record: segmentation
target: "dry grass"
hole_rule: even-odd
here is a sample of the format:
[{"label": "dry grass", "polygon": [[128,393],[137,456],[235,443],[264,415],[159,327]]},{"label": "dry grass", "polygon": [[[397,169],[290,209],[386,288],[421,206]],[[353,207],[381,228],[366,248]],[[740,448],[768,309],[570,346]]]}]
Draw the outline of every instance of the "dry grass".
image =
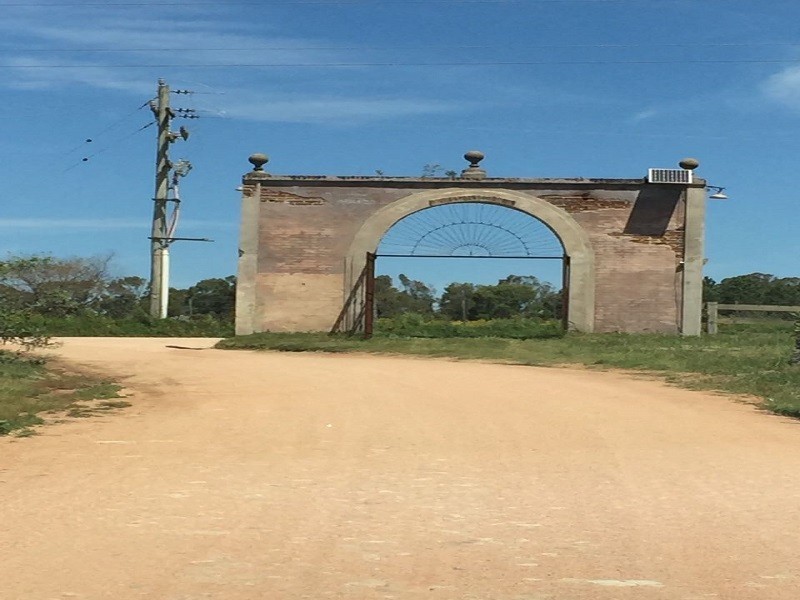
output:
[{"label": "dry grass", "polygon": [[0,435],[26,436],[34,433],[32,427],[46,422],[48,418],[93,416],[128,406],[127,402],[112,399],[119,398],[120,386],[97,378],[89,374],[72,371],[58,364],[47,364],[38,358],[0,351]]}]

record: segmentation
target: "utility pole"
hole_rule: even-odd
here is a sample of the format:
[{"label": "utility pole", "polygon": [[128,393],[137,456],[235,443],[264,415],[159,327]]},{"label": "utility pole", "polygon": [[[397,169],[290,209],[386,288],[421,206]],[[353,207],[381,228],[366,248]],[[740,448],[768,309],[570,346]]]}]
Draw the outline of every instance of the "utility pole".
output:
[{"label": "utility pole", "polygon": [[158,83],[158,94],[155,103],[150,105],[155,115],[158,129],[154,205],[151,237],[150,315],[155,318],[165,318],[167,314],[169,284],[168,280],[169,266],[169,246],[167,238],[167,209],[170,163],[168,155],[170,142],[170,123],[174,115],[169,106],[170,87],[161,78]]},{"label": "utility pole", "polygon": [[[171,189],[177,190],[177,176],[185,176],[191,166],[187,161],[180,161],[180,168],[176,168],[173,186],[170,186],[169,177],[174,165],[169,158],[169,146],[179,138],[187,140],[190,132],[182,126],[177,134],[170,130],[171,122],[176,116],[184,118],[197,118],[193,109],[178,109],[174,110],[170,108],[170,88],[163,79],[159,79],[157,98],[150,102],[150,107],[155,116],[158,129],[154,203],[151,237],[150,315],[154,318],[167,318],[169,287],[169,245],[178,238],[174,237],[174,221],[177,217],[177,207],[180,202],[179,198],[170,199],[169,194]],[[170,200],[177,203],[172,225],[168,224],[167,205]],[[183,90],[174,90],[175,94],[186,94],[191,93]]]}]

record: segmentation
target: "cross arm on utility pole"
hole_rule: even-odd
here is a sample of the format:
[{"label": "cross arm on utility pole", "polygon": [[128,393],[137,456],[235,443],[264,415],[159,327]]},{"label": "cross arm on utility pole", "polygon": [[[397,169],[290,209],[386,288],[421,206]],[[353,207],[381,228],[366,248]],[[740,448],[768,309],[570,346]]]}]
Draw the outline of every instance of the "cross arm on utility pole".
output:
[{"label": "cross arm on utility pole", "polygon": [[[189,161],[181,160],[175,165],[169,158],[169,146],[179,139],[186,141],[190,132],[183,126],[176,132],[171,132],[171,120],[179,117],[192,118],[195,109],[173,109],[170,105],[170,88],[164,80],[159,79],[157,97],[148,104],[155,116],[158,132],[153,220],[150,239],[151,249],[150,312],[153,318],[163,318],[167,317],[169,286],[169,245],[176,240],[211,241],[204,238],[178,238],[174,236],[180,201],[178,190],[178,178],[186,175],[191,168]],[[167,215],[167,206],[170,201],[176,204],[170,220]],[[173,179],[170,186],[170,173],[174,168]],[[174,93],[190,93],[183,90],[179,90]],[[170,199],[170,190],[173,190],[174,198]]]},{"label": "cross arm on utility pole", "polygon": [[151,239],[150,315],[155,318],[162,318],[166,316],[168,282],[168,265],[169,257],[168,244],[163,241],[166,237],[167,217],[168,183],[170,164],[168,155],[170,118],[169,101],[169,87],[164,80],[159,80],[157,99],[149,104],[154,113],[158,128],[154,204]]}]

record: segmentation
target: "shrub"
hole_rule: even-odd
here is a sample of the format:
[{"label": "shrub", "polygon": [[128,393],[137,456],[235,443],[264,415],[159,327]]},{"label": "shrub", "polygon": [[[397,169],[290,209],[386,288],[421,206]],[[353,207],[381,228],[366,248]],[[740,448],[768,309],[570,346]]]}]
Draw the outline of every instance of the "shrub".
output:
[{"label": "shrub", "polygon": [[4,344],[13,344],[18,346],[21,352],[26,352],[36,348],[44,347],[49,344],[49,338],[45,332],[35,320],[33,315],[29,311],[3,308],[0,311],[0,340]]},{"label": "shrub", "polygon": [[153,319],[146,315],[121,319],[117,319],[95,314],[83,314],[67,317],[48,317],[34,314],[32,321],[39,329],[51,336],[76,337],[225,337],[233,334],[233,324],[207,315],[202,315],[195,317],[177,317],[165,319]]}]

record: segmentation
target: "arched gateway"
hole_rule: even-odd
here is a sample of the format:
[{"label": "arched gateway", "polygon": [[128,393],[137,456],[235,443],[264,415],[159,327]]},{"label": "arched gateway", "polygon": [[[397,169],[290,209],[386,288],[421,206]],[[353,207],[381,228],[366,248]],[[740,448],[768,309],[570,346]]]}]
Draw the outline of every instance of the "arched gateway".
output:
[{"label": "arched gateway", "polygon": [[667,182],[655,183],[653,177],[637,179],[527,179],[487,178],[477,164],[483,156],[474,151],[465,157],[472,163],[458,178],[428,178],[273,176],[262,170],[267,157],[253,154],[254,170],[244,176],[236,322],[237,335],[261,331],[296,331],[329,330],[345,321],[363,318],[370,261],[385,233],[403,218],[433,206],[457,203],[496,204],[518,210],[544,222],[556,235],[564,247],[570,328],[580,331],[655,331],[699,335],[702,281],[705,181],[694,178],[688,169],[660,170]]},{"label": "arched gateway", "polygon": [[376,211],[365,220],[356,234],[348,252],[347,261],[349,267],[351,290],[355,281],[352,276],[363,271],[368,253],[374,253],[385,233],[396,223],[407,216],[430,207],[447,203],[479,202],[512,207],[540,220],[552,229],[563,245],[565,254],[569,259],[570,270],[566,283],[569,293],[569,313],[568,320],[575,329],[589,332],[594,330],[594,257],[589,236],[567,212],[537,197],[522,193],[505,190],[457,189],[441,189],[409,194]]}]

